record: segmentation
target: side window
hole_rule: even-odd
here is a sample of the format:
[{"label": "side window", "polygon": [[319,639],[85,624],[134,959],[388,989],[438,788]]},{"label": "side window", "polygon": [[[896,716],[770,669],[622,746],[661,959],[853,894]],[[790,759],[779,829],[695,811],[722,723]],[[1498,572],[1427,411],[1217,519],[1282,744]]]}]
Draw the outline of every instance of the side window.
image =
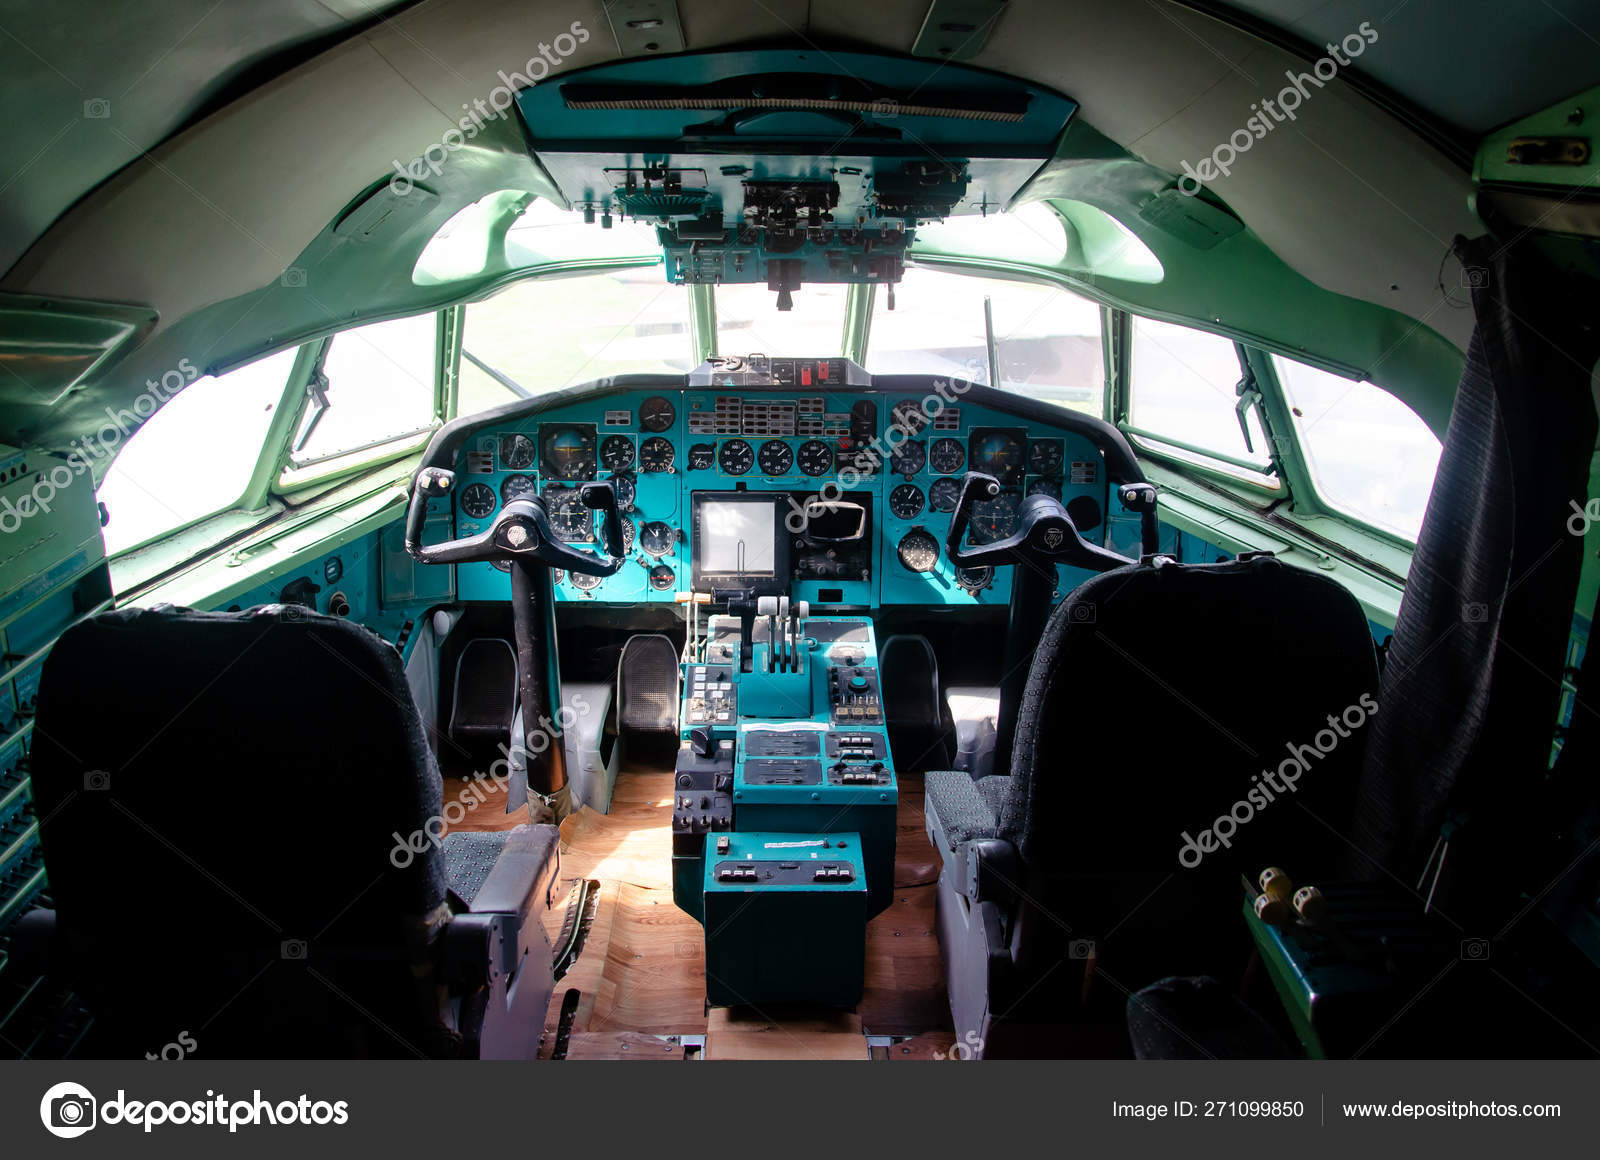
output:
[{"label": "side window", "polygon": [[428,429],[433,423],[437,320],[432,313],[350,329],[334,336],[322,363],[327,386],[324,396],[313,395],[305,407],[291,447],[291,463],[298,467],[371,447]]},{"label": "side window", "polygon": [[1274,368],[1292,415],[1295,432],[1317,491],[1330,507],[1414,542],[1420,529],[1441,452],[1441,442],[1411,408],[1370,381],[1352,381],[1290,359],[1274,356]]},{"label": "side window", "polygon": [[1257,482],[1268,482],[1271,451],[1254,407],[1246,410],[1242,429],[1235,390],[1242,373],[1236,345],[1227,338],[1183,326],[1133,317],[1130,362],[1129,416],[1135,437],[1175,456]]},{"label": "side window", "polygon": [[[233,506],[244,494],[298,351],[288,349],[217,377],[200,377],[179,392],[139,427],[114,459],[97,492],[110,517],[103,533],[108,551],[115,554]],[[97,446],[107,446],[108,429],[101,429]]]},{"label": "side window", "polygon": [[1002,388],[1099,416],[1103,411],[1104,383],[1101,313],[1097,304],[1061,288],[1035,282],[999,280],[912,267],[895,290],[895,310],[888,310],[888,291],[880,286],[876,294],[865,358],[866,368],[873,373],[920,373],[959,376],[983,383],[990,381],[983,300],[991,300]]},{"label": "side window", "polygon": [[542,278],[517,283],[488,299],[467,305],[463,328],[458,415],[469,415],[512,400],[624,373],[685,373],[692,365],[687,289],[669,284],[659,264],[601,274]]}]

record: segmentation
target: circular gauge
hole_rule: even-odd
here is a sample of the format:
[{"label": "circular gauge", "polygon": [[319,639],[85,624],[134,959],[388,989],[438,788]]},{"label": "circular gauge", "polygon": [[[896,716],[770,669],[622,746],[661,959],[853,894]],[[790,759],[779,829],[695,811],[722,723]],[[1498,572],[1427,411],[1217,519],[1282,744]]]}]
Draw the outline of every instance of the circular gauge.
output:
[{"label": "circular gauge", "polygon": [[714,466],[716,458],[716,445],[711,443],[692,444],[688,451],[688,470],[709,470]]},{"label": "circular gauge", "polygon": [[950,438],[941,438],[933,443],[928,454],[928,460],[934,473],[948,475],[960,471],[965,463],[966,456],[964,447],[958,440]]},{"label": "circular gauge", "polygon": [[976,593],[989,587],[992,583],[994,572],[993,568],[989,566],[960,567],[955,570],[955,578],[958,585],[970,592]]},{"label": "circular gauge", "polygon": [[543,497],[548,510],[551,530],[560,539],[567,542],[586,542],[594,539],[591,509],[584,505],[577,488],[571,487],[551,486],[544,489]]},{"label": "circular gauge", "polygon": [[953,478],[941,478],[933,482],[929,490],[929,501],[933,512],[950,513],[955,510],[961,491],[961,482]]},{"label": "circular gauge", "polygon": [[460,511],[472,518],[483,519],[490,515],[495,507],[496,499],[494,491],[483,483],[473,483],[463,490],[459,498]]},{"label": "circular gauge", "polygon": [[342,578],[344,570],[342,560],[337,555],[327,559],[324,564],[323,571],[325,582],[329,584],[337,583]]},{"label": "circular gauge", "polygon": [[908,440],[894,451],[890,459],[890,469],[893,474],[903,475],[909,479],[922,469],[927,459],[926,443],[918,440]]},{"label": "circular gauge", "polygon": [[773,477],[788,474],[793,463],[793,453],[788,444],[781,440],[774,439],[763,443],[758,454],[758,463],[764,476]]},{"label": "circular gauge", "polygon": [[648,575],[651,588],[658,590],[664,590],[672,588],[675,583],[675,574],[671,568],[663,564],[658,564],[650,568]]},{"label": "circular gauge", "polygon": [[666,431],[675,421],[676,413],[674,405],[667,397],[656,396],[645,399],[639,410],[639,424],[645,431],[656,433]]},{"label": "circular gauge", "polygon": [[674,470],[675,450],[670,440],[657,436],[646,440],[640,445],[638,458],[640,467],[647,473],[669,473]]},{"label": "circular gauge", "polygon": [[826,474],[834,468],[834,456],[832,450],[827,444],[819,440],[810,440],[800,445],[797,455],[797,462],[801,472],[810,477],[817,477]]},{"label": "circular gauge", "polygon": [[634,509],[636,502],[636,485],[634,477],[629,473],[613,474],[610,480],[616,495],[619,512],[626,512]]},{"label": "circular gauge", "polygon": [[500,458],[504,467],[520,471],[533,467],[537,456],[536,449],[532,441],[527,436],[520,434],[503,436],[499,445]]},{"label": "circular gauge", "polygon": [[513,474],[506,477],[501,484],[501,501],[508,504],[516,499],[525,498],[535,494],[537,490],[535,482],[530,476],[523,474]]},{"label": "circular gauge", "polygon": [[676,534],[670,526],[661,521],[651,521],[644,524],[639,531],[639,545],[647,553],[658,558],[670,554],[676,546]]},{"label": "circular gauge", "polygon": [[591,591],[599,587],[603,580],[602,576],[573,572],[570,577],[572,585],[582,591]]},{"label": "circular gauge", "polygon": [[594,478],[596,465],[595,436],[593,426],[581,428],[577,425],[551,425],[555,429],[541,432],[542,472],[547,479],[576,480],[589,480]]},{"label": "circular gauge", "polygon": [[925,408],[919,401],[907,399],[894,404],[891,410],[891,424],[908,435],[917,435],[929,424],[930,419]]},{"label": "circular gauge", "polygon": [[551,574],[551,578],[552,584],[560,584],[564,579],[567,573],[562,569],[552,569]]},{"label": "circular gauge", "polygon": [[608,470],[614,472],[626,471],[633,465],[635,458],[635,449],[632,439],[624,435],[609,435],[601,444],[600,459],[603,466]]},{"label": "circular gauge", "polygon": [[1064,458],[1064,449],[1062,440],[1046,439],[1035,439],[1029,443],[1027,455],[1027,466],[1029,474],[1052,477],[1057,477],[1061,475]]},{"label": "circular gauge", "polygon": [[973,544],[987,544],[999,541],[1014,533],[1018,527],[1020,498],[1015,491],[1005,491],[995,498],[974,503],[969,531],[969,541]]},{"label": "circular gauge", "polygon": [[920,528],[914,528],[900,540],[897,551],[900,563],[908,570],[915,573],[928,573],[933,571],[937,564],[939,556],[939,545],[932,535]]},{"label": "circular gauge", "polygon": [[632,552],[636,539],[636,526],[632,520],[624,518],[620,521],[622,530],[623,546],[622,554],[626,555]]},{"label": "circular gauge", "polygon": [[729,475],[742,475],[748,472],[754,463],[754,453],[749,443],[741,439],[732,439],[724,442],[719,449],[717,457],[718,464],[722,471]]},{"label": "circular gauge", "polygon": [[891,513],[898,518],[906,520],[915,518],[922,512],[925,502],[923,493],[917,485],[908,483],[896,486],[890,493],[888,504]]},{"label": "circular gauge", "polygon": [[1061,490],[1059,482],[1053,479],[1046,479],[1042,478],[1033,480],[1027,487],[1027,495],[1043,494],[1059,500],[1061,496]]}]

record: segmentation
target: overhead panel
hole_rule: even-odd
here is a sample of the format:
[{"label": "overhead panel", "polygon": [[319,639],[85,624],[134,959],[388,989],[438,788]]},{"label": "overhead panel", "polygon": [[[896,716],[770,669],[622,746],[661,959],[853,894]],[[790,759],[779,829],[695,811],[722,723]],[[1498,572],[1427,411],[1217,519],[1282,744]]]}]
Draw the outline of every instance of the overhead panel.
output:
[{"label": "overhead panel", "polygon": [[518,95],[536,155],[568,200],[602,229],[621,217],[652,223],[664,251],[666,277],[673,283],[766,282],[784,310],[805,282],[896,283],[904,272],[905,251],[920,224],[959,214],[987,214],[1005,206],[1052,154],[1076,105],[1058,94],[982,70],[909,58],[793,50],[757,50],[617,62],[574,73]]}]

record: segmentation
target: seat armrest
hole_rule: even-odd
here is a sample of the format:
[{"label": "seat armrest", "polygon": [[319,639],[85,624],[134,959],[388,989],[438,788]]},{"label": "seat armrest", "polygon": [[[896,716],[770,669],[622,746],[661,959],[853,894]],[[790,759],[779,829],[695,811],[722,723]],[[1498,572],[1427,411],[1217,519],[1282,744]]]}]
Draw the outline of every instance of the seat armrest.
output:
[{"label": "seat armrest", "polygon": [[974,903],[995,903],[1008,912],[1020,891],[1021,866],[1016,849],[1010,842],[1000,838],[980,838],[963,844],[956,853],[963,865],[962,888],[967,898]]},{"label": "seat armrest", "polygon": [[555,826],[542,825],[511,831],[492,869],[470,903],[467,913],[524,915],[536,906],[548,907],[553,904],[552,894],[559,866],[559,831]]},{"label": "seat armrest", "polygon": [[964,770],[928,771],[925,776],[925,793],[924,816],[927,835],[943,860],[948,860],[962,844],[981,838],[997,837],[999,823],[993,809],[979,791],[972,777]]}]

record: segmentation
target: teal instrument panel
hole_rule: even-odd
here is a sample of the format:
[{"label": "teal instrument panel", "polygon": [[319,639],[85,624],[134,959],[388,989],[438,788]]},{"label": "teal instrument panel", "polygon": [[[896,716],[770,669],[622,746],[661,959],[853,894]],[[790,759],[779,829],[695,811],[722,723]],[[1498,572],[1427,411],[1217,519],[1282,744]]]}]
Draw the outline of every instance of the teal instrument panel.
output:
[{"label": "teal instrument panel", "polygon": [[[1024,496],[1045,489],[1063,500],[1085,539],[1103,545],[1114,516],[1125,515],[1108,478],[1106,457],[1069,411],[1059,425],[1039,417],[1055,408],[1018,397],[1026,416],[1008,410],[1001,393],[956,382],[897,375],[891,389],[875,389],[861,368],[836,358],[793,361],[792,382],[749,386],[736,382],[598,393],[483,425],[465,434],[455,452],[456,484],[450,500],[456,538],[486,529],[506,502],[530,491],[545,497],[557,534],[578,545],[595,543],[596,519],[578,501],[578,485],[594,479],[614,482],[623,510],[628,561],[616,575],[604,578],[556,574],[558,601],[624,604],[672,603],[691,589],[693,494],[744,491],[779,496],[789,555],[791,596],[821,605],[1004,605],[1010,597],[1010,569],[956,570],[945,556],[944,540],[962,479],[969,469],[985,470],[1001,480],[1004,494],[977,510],[968,537],[979,543],[1008,536]],[[457,565],[457,597],[466,600],[508,600],[509,575],[490,563]],[[1069,592],[1085,575],[1063,567],[1058,589]]]}]

